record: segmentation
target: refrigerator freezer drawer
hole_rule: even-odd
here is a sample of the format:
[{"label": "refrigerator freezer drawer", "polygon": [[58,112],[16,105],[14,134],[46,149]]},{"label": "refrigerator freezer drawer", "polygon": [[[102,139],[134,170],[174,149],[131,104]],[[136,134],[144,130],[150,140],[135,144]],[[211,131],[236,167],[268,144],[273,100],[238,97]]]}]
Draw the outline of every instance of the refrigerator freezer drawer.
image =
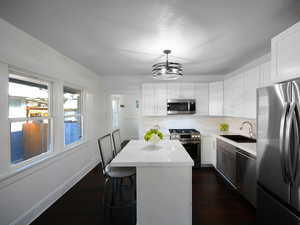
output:
[{"label": "refrigerator freezer drawer", "polygon": [[272,224],[281,225],[300,225],[300,218],[283,205],[266,192],[258,185],[257,188],[257,225],[268,225]]}]

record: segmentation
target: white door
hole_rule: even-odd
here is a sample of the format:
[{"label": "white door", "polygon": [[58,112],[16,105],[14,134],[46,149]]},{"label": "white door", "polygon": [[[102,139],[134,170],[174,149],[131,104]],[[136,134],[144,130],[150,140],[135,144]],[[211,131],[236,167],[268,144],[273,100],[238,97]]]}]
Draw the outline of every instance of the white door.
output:
[{"label": "white door", "polygon": [[123,94],[125,95],[121,95],[120,102],[120,109],[119,107],[120,113],[120,119],[119,117],[120,123],[120,129],[121,137],[122,141],[127,140],[134,139],[138,139],[139,137],[139,110],[137,102],[139,100],[136,94]]}]

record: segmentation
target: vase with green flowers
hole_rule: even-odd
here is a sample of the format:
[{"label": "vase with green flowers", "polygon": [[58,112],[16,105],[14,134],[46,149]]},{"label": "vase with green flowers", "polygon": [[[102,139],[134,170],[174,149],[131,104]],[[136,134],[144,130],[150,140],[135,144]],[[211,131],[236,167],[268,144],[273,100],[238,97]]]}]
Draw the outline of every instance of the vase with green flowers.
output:
[{"label": "vase with green flowers", "polygon": [[144,140],[149,143],[153,145],[155,145],[160,141],[163,139],[163,134],[157,129],[151,129],[147,131],[144,136]]}]

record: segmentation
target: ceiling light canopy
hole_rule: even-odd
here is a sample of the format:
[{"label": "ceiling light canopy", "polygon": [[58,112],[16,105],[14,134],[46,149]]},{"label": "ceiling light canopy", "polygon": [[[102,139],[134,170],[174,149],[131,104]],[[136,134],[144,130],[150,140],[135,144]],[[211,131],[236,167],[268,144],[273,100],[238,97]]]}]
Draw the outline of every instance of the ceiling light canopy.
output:
[{"label": "ceiling light canopy", "polygon": [[174,80],[183,77],[183,68],[182,64],[178,63],[170,62],[168,60],[168,56],[171,52],[171,50],[164,50],[163,53],[166,54],[166,62],[163,62],[155,64],[152,67],[152,74],[155,79],[166,80]]}]

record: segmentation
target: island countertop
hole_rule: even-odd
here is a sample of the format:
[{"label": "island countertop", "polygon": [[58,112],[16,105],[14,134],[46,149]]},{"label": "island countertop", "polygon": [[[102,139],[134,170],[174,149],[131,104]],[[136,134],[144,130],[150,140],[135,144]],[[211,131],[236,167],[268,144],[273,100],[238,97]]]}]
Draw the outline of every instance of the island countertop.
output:
[{"label": "island countertop", "polygon": [[191,158],[182,145],[178,140],[164,140],[160,142],[154,147],[148,143],[143,140],[131,140],[122,150],[112,161],[109,165],[116,167],[146,167],[151,166],[155,167],[168,166],[192,166],[195,164]]}]

